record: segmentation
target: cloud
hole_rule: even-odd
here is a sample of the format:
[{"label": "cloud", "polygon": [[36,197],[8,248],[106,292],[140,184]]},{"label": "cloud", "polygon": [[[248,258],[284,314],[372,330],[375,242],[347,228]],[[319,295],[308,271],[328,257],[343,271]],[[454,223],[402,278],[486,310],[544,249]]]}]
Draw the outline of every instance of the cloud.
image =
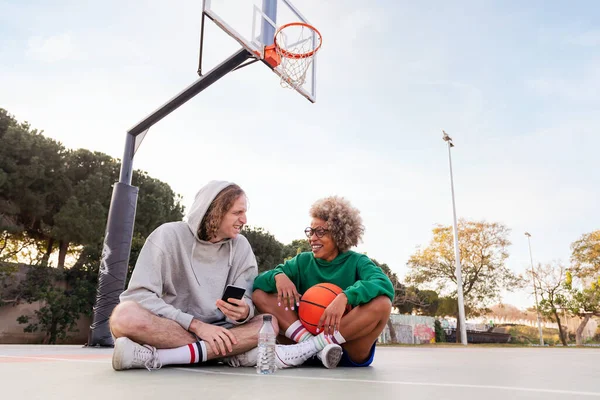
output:
[{"label": "cloud", "polygon": [[600,30],[591,30],[580,34],[569,36],[566,41],[567,43],[585,47],[594,47],[600,45]]},{"label": "cloud", "polygon": [[557,96],[565,100],[581,102],[593,101],[597,101],[600,96],[600,73],[598,68],[600,65],[599,61],[591,61],[576,69],[564,73],[568,76],[563,78],[562,74],[556,73],[552,75],[548,75],[526,81],[526,87],[544,96]]},{"label": "cloud", "polygon": [[28,56],[35,60],[48,63],[52,63],[65,60],[72,57],[75,49],[70,34],[66,33],[46,37],[36,36],[29,39],[27,52]]}]

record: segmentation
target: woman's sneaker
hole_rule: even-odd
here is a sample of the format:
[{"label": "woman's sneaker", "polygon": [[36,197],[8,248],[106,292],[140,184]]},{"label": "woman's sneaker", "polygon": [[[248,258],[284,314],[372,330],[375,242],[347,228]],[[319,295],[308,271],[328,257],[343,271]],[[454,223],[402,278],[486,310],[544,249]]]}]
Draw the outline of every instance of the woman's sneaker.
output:
[{"label": "woman's sneaker", "polygon": [[342,347],[336,344],[327,344],[324,349],[317,353],[317,357],[322,363],[325,367],[329,369],[336,368],[340,361],[342,357],[343,351]]},{"label": "woman's sneaker", "polygon": [[[280,369],[294,367],[301,365],[307,360],[315,355],[316,349],[309,343],[301,342],[303,343],[292,345],[276,345],[276,366]],[[326,368],[335,368],[341,359],[343,350],[338,344],[328,344],[324,349],[316,353],[317,356]],[[230,367],[252,367],[256,366],[258,353],[257,347],[249,351],[238,355],[225,358],[224,360]]]},{"label": "woman's sneaker", "polygon": [[150,370],[160,369],[162,365],[158,357],[158,353],[155,347],[147,345],[142,346],[125,337],[121,337],[116,339],[113,353],[112,362],[113,369],[117,371],[129,369],[144,368]]},{"label": "woman's sneaker", "polygon": [[[303,364],[307,360],[319,352],[314,345],[312,341],[309,340],[293,345],[276,345],[276,366],[279,368],[287,368],[299,366]],[[335,363],[335,355],[338,350],[334,350],[335,348],[339,348],[339,356],[341,359],[341,346],[334,344],[328,344],[323,350],[327,349],[326,355],[323,359],[327,359],[330,352],[332,352],[331,363],[332,367],[325,366],[328,368],[332,368],[337,365],[338,359]]]}]

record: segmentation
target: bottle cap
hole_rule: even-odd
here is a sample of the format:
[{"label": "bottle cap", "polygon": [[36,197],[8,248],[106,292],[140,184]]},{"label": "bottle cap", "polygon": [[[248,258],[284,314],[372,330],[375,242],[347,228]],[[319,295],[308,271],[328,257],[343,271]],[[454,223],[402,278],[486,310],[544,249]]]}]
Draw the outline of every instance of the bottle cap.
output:
[{"label": "bottle cap", "polygon": [[271,322],[272,320],[272,316],[270,315],[263,315],[263,322]]}]

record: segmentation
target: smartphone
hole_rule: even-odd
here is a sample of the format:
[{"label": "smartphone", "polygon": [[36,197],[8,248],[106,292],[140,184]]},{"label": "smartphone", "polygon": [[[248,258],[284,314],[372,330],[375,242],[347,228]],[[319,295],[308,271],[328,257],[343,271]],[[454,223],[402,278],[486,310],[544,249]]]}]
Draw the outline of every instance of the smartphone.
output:
[{"label": "smartphone", "polygon": [[229,304],[233,304],[227,301],[229,298],[242,299],[245,293],[245,288],[238,287],[233,285],[228,285],[225,290],[222,297],[222,300],[229,303]]}]

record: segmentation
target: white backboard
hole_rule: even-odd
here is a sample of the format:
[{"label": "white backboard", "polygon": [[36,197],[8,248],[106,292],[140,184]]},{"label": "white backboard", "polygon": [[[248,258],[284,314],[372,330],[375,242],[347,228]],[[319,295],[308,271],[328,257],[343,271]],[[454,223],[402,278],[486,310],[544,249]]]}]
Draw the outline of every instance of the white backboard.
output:
[{"label": "white backboard", "polygon": [[[264,59],[264,47],[273,43],[273,34],[279,26],[292,22],[299,22],[310,23],[289,0],[203,0],[204,23],[213,22],[242,46],[254,54],[260,60]],[[304,84],[294,89],[312,102],[316,102],[316,79],[317,53],[309,67]],[[277,75],[281,77],[281,66],[272,69]],[[202,38],[207,42],[211,38]],[[271,14],[275,18],[270,18]]]}]

